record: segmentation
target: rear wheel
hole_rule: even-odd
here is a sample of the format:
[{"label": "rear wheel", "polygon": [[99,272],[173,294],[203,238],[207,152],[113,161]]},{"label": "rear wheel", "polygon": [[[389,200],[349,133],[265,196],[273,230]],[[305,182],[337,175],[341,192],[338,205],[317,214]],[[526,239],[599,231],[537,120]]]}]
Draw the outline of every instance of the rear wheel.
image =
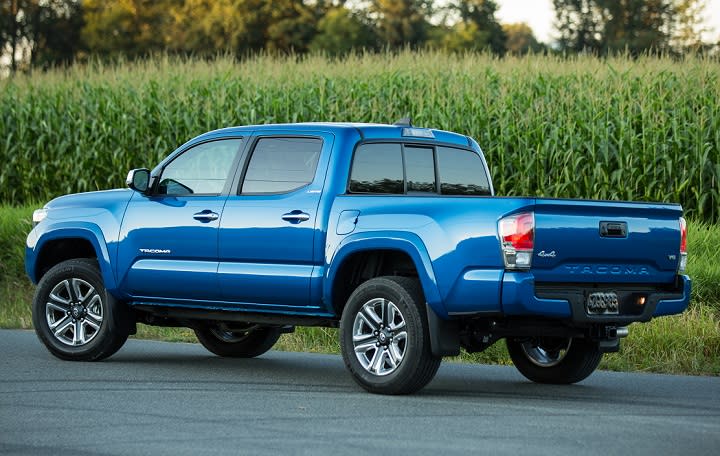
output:
[{"label": "rear wheel", "polygon": [[38,336],[52,354],[61,359],[80,361],[96,361],[110,356],[120,349],[127,339],[130,331],[131,321],[130,311],[124,303],[118,301],[106,291],[97,262],[91,259],[75,259],[62,262],[50,269],[43,277],[38,285],[32,304],[33,325]]},{"label": "rear wheel", "polygon": [[507,347],[512,361],[521,374],[530,380],[538,383],[559,384],[569,384],[578,382],[588,377],[598,366],[602,358],[602,354],[597,343],[583,339],[541,337],[529,339],[506,339]]},{"label": "rear wheel", "polygon": [[424,299],[420,285],[417,280],[403,277],[379,277],[364,282],[351,295],[343,312],[340,324],[340,342],[344,361],[357,383],[370,392],[384,394],[408,394],[421,389],[431,381],[440,366],[441,358],[432,355]]},{"label": "rear wheel", "polygon": [[223,323],[216,324],[195,329],[195,334],[202,345],[211,352],[222,357],[249,358],[259,356],[272,348],[282,334],[280,328],[262,326],[251,324],[236,324],[230,325]]}]

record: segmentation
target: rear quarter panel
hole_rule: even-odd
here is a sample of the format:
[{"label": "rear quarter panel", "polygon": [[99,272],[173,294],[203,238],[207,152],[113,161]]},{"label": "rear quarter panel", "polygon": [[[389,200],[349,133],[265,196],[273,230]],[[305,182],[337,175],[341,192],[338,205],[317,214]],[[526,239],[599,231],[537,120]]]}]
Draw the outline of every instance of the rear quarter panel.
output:
[{"label": "rear quarter panel", "polygon": [[[326,261],[334,270],[348,254],[361,248],[372,249],[379,239],[399,250],[417,249],[417,254],[408,253],[414,258],[428,303],[440,315],[486,312],[491,313],[500,312],[500,291],[504,266],[499,247],[496,222],[505,214],[515,212],[531,205],[533,200],[521,198],[406,196],[402,195],[341,195],[336,198],[331,212],[326,249]],[[341,212],[349,210],[359,211],[355,231],[346,235],[336,234]],[[360,243],[364,238],[367,244]]]}]

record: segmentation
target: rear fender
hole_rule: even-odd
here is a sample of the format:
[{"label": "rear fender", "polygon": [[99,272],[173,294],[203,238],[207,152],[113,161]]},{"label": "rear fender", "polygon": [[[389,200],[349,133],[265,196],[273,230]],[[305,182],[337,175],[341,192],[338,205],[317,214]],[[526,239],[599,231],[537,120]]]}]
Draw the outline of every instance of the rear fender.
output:
[{"label": "rear fender", "polygon": [[329,311],[332,311],[332,285],[336,275],[344,261],[354,253],[371,250],[396,250],[406,253],[412,260],[415,265],[427,304],[433,309],[438,316],[445,319],[448,315],[442,303],[431,261],[424,244],[418,236],[412,233],[393,231],[383,231],[381,232],[363,232],[350,235],[344,238],[333,252],[326,252],[326,273],[323,288],[324,301]]}]

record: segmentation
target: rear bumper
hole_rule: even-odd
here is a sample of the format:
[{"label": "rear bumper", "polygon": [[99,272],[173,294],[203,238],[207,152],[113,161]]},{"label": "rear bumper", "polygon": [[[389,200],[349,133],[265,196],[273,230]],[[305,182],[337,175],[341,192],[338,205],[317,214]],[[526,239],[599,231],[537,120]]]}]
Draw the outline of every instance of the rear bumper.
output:
[{"label": "rear bumper", "polygon": [[675,285],[667,287],[655,287],[651,285],[642,285],[602,284],[601,289],[615,290],[628,296],[641,294],[647,298],[643,307],[636,307],[626,312],[621,311],[620,315],[588,315],[585,309],[585,302],[589,291],[598,291],[592,284],[548,284],[536,285],[533,274],[525,272],[509,272],[504,274],[502,289],[502,311],[507,316],[539,316],[549,318],[568,319],[576,323],[623,325],[639,321],[649,321],[652,317],[682,313],[688,307],[692,281],[685,275],[678,276]]}]

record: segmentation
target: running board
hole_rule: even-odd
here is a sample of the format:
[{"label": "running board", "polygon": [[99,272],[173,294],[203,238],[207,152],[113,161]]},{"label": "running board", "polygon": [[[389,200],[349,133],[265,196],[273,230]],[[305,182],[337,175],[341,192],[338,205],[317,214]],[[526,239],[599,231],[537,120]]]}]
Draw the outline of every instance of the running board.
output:
[{"label": "running board", "polygon": [[200,321],[242,322],[276,326],[308,326],[339,327],[339,321],[331,318],[310,316],[249,313],[238,311],[209,311],[205,309],[199,309],[146,305],[136,305],[131,307],[136,313],[137,321],[146,324],[160,326],[190,326],[185,322]]}]

